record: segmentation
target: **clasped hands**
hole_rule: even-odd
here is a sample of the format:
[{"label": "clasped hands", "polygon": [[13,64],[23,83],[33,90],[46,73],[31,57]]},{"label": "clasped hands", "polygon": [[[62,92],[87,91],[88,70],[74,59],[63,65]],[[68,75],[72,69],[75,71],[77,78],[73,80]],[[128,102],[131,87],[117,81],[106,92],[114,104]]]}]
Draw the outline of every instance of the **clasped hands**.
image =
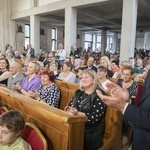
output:
[{"label": "clasped hands", "polygon": [[107,91],[107,95],[103,95],[100,90],[96,90],[97,93],[101,100],[107,105],[122,111],[124,108],[127,102],[128,103],[130,102],[129,93],[125,87],[121,88],[121,87],[114,83],[111,82],[106,84],[107,89],[106,93]]}]

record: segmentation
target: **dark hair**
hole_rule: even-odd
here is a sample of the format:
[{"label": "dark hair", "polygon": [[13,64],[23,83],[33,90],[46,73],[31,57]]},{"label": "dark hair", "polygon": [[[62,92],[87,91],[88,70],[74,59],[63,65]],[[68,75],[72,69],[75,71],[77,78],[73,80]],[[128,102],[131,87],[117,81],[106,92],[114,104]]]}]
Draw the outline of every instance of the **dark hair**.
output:
[{"label": "dark hair", "polygon": [[22,130],[23,130],[23,129],[25,125],[24,117],[23,116],[21,112],[17,110],[11,110],[1,115],[0,116],[0,126],[5,126],[11,131],[16,133]]},{"label": "dark hair", "polygon": [[4,57],[1,57],[0,60],[5,60],[6,64],[7,64],[6,69],[10,69],[8,68],[10,67],[8,59]]},{"label": "dark hair", "polygon": [[117,61],[115,60],[114,60],[110,63],[116,63],[114,64],[119,65]]},{"label": "dark hair", "polygon": [[125,70],[130,70],[132,76],[134,73],[135,73],[133,68],[130,66],[126,66],[123,68],[123,72]]},{"label": "dark hair", "polygon": [[65,65],[71,69],[69,70],[72,70],[72,66],[71,62],[64,62]]},{"label": "dark hair", "polygon": [[100,66],[99,65],[97,69],[106,73],[107,73],[108,69],[105,67],[101,65]]},{"label": "dark hair", "polygon": [[47,75],[49,77],[49,81],[54,82],[55,80],[54,72],[52,71],[43,71],[42,75]]}]

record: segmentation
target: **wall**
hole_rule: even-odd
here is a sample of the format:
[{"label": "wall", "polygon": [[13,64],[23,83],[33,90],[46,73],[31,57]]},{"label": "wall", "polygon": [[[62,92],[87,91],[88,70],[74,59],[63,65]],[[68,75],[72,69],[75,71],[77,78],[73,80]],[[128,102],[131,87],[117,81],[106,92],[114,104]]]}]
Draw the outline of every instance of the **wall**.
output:
[{"label": "wall", "polygon": [[30,0],[10,0],[9,4],[10,2],[10,11],[12,12],[16,11],[20,11],[25,10],[30,8]]},{"label": "wall", "polygon": [[144,38],[136,38],[136,41],[135,46],[137,49],[144,48]]},{"label": "wall", "polygon": [[62,0],[39,0],[39,6],[42,5],[49,4],[47,3],[52,3],[57,2]]}]

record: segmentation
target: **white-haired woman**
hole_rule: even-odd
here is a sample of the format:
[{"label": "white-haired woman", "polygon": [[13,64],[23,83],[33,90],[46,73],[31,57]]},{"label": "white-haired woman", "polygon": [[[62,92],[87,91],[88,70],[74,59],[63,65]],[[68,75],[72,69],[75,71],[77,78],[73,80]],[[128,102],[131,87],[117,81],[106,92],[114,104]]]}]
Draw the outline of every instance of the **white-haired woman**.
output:
[{"label": "white-haired woman", "polygon": [[[102,140],[104,132],[105,126],[105,120],[104,122],[105,116],[106,106],[97,95],[96,90],[99,86],[98,78],[96,72],[90,69],[86,69],[85,71],[84,69],[82,76],[80,89],[76,91],[72,99],[68,105],[68,106],[65,107],[65,111],[74,114],[84,115],[88,117],[88,121],[85,123],[84,142],[84,150],[96,150],[100,147],[102,146]],[[100,88],[103,94],[104,93],[102,89]]]}]

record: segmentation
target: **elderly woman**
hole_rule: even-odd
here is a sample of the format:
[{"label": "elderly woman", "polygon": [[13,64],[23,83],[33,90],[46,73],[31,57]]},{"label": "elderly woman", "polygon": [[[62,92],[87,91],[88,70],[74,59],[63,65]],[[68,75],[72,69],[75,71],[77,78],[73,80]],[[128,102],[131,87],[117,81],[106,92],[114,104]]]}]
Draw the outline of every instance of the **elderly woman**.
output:
[{"label": "elderly woman", "polygon": [[[83,71],[82,76],[80,89],[76,91],[70,103],[65,107],[65,111],[66,111],[75,115],[83,115],[88,117],[88,121],[85,123],[84,142],[84,150],[96,150],[101,147],[103,143],[102,140],[105,128],[105,118],[106,106],[97,95],[96,90],[98,87],[99,89],[98,78],[96,72],[90,69],[87,69]],[[104,95],[104,92],[101,87],[100,89]]]},{"label": "elderly woman", "polygon": [[76,78],[76,76],[72,71],[71,73],[72,67],[72,66],[71,62],[64,62],[63,68],[63,72],[60,73],[57,79],[59,79],[65,81],[71,82],[75,82]]},{"label": "elderly woman", "polygon": [[27,96],[30,96],[29,91],[32,90],[37,90],[41,83],[41,80],[38,75],[37,75],[40,69],[40,65],[36,62],[32,62],[34,61],[30,62],[28,66],[27,71],[28,76],[24,78],[21,85],[18,84],[13,86],[13,89],[16,90],[21,91],[19,92]]},{"label": "elderly woman", "polygon": [[51,71],[44,71],[41,77],[41,84],[38,89],[37,92],[32,90],[31,92],[30,90],[30,96],[36,99],[37,100],[44,102],[54,107],[57,107],[58,109],[60,98],[60,91],[56,84],[54,83],[55,79],[54,73]]},{"label": "elderly woman", "polygon": [[7,82],[9,77],[11,74],[11,72],[9,70],[9,63],[8,59],[4,58],[6,57],[1,57],[3,58],[0,58],[0,85],[7,86]]},{"label": "elderly woman", "polygon": [[119,79],[118,79],[117,83],[120,87],[124,87],[127,88],[128,91],[131,99],[134,101],[134,99],[136,95],[137,85],[137,81],[136,83],[133,79],[134,71],[132,67],[131,66],[127,66],[125,67],[124,67],[122,76],[122,80],[121,78]]}]

